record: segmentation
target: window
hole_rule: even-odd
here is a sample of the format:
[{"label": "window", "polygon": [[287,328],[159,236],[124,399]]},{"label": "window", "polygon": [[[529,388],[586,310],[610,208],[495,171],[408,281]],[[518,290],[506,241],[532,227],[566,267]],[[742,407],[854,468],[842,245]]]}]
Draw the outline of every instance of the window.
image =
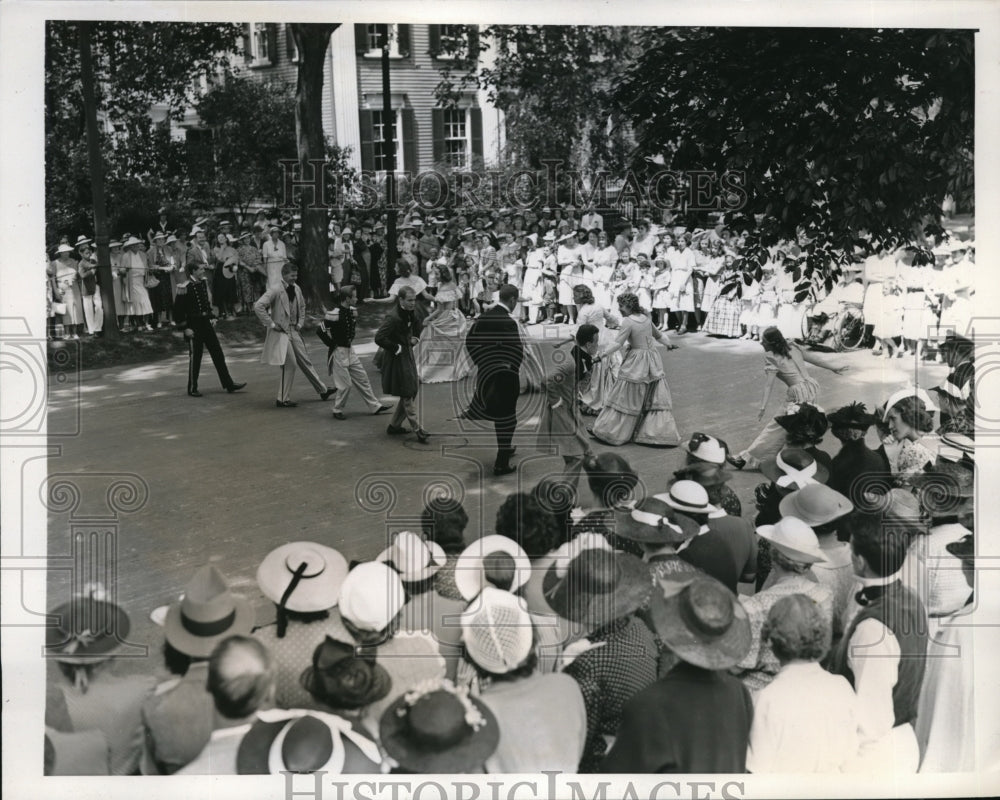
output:
[{"label": "window", "polygon": [[449,109],[444,112],[444,155],[447,162],[454,167],[466,167],[469,162],[469,148],[467,114],[466,109]]},{"label": "window", "polygon": [[443,59],[451,59],[462,55],[462,50],[467,48],[467,38],[462,30],[462,26],[456,25],[439,25],[439,38],[440,50],[436,57]]},{"label": "window", "polygon": [[[374,56],[381,56],[382,44],[379,24],[370,24],[366,26],[367,42],[367,55]],[[399,36],[398,25],[391,23],[388,27],[390,44],[389,49],[389,55],[399,57]]]},{"label": "window", "polygon": [[[372,136],[374,163],[374,170],[379,171],[386,171],[387,167],[384,156],[382,144],[385,139],[385,128],[382,111],[372,111]],[[404,169],[404,163],[398,111],[394,111],[389,124],[390,131],[395,145],[395,170],[400,171]]]},{"label": "window", "polygon": [[252,23],[250,40],[251,50],[251,58],[254,63],[270,63],[271,57],[269,50],[269,36],[266,23]]}]

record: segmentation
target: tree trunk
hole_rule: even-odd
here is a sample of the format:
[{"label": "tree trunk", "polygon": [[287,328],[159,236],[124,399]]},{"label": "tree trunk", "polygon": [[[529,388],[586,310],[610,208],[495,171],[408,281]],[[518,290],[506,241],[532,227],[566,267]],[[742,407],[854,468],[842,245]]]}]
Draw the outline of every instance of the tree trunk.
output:
[{"label": "tree trunk", "polygon": [[[325,144],[322,121],[322,96],[324,81],[324,65],[331,35],[339,27],[340,23],[291,23],[292,32],[299,54],[296,93],[296,134],[300,173],[299,180],[313,179],[313,162],[325,161]],[[323,196],[313,196],[313,190],[304,188],[298,204],[302,220],[301,240],[299,244],[299,282],[308,301],[315,305],[326,305],[329,296],[328,263],[328,213]],[[290,204],[293,198],[284,198],[285,204]],[[320,176],[316,175],[316,183],[320,184]]]}]

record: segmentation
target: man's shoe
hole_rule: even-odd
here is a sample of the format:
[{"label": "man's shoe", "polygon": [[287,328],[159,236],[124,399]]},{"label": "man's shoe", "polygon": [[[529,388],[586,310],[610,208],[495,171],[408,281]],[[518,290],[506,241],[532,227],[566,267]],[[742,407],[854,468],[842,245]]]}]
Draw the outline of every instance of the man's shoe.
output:
[{"label": "man's shoe", "polygon": [[727,456],[726,459],[736,470],[741,470],[745,467],[746,463],[746,459],[739,456]]},{"label": "man's shoe", "polygon": [[276,400],[276,407],[281,408],[285,408],[296,407],[297,403],[293,401],[286,401]]},{"label": "man's shoe", "polygon": [[327,389],[325,392],[320,393],[321,400],[324,401],[328,400],[332,395],[336,393],[337,389],[335,387]]},{"label": "man's shoe", "polygon": [[417,440],[421,443],[427,443],[430,437],[430,433],[422,429],[415,431]]},{"label": "man's shoe", "polygon": [[493,470],[493,475],[498,477],[503,476],[517,472],[517,467],[513,465],[508,465],[504,466],[496,465]]},{"label": "man's shoe", "polygon": [[390,407],[384,405],[380,405],[378,409],[373,412],[373,415],[378,415],[389,411]]},{"label": "man's shoe", "polygon": [[346,416],[341,412],[334,411],[332,415],[334,419],[341,420],[345,420]]},{"label": "man's shoe", "polygon": [[195,397],[201,397],[203,396],[196,388],[195,390],[189,391],[188,392],[188,396]]},{"label": "man's shoe", "polygon": [[406,429],[400,426],[395,426],[391,425],[388,425],[386,430],[387,434],[392,435],[401,435],[406,433]]},{"label": "man's shoe", "polygon": [[239,391],[247,386],[247,382],[243,382],[239,383],[235,383],[226,390],[230,393],[233,393]]}]

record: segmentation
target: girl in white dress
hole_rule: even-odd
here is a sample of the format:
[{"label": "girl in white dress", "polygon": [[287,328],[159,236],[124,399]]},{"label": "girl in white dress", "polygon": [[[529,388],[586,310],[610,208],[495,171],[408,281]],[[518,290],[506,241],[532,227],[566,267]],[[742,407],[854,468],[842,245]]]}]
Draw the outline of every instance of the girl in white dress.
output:
[{"label": "girl in white dress", "polygon": [[527,325],[535,324],[541,321],[540,314],[543,303],[543,291],[542,272],[545,256],[545,249],[541,246],[531,247],[525,257],[525,268],[522,286],[522,296],[525,300],[527,308]]},{"label": "girl in white dress", "polygon": [[593,285],[592,289],[596,302],[606,308],[611,308],[614,301],[610,290],[611,278],[618,259],[618,251],[609,243],[607,234],[602,230],[597,236],[598,248],[593,257]]},{"label": "girl in white dress", "polygon": [[557,251],[557,261],[559,269],[558,295],[558,301],[565,316],[565,321],[575,323],[577,319],[577,308],[573,299],[573,288],[583,274],[582,261],[582,253],[575,234],[567,234],[559,240]]},{"label": "girl in white dress", "polygon": [[465,336],[468,324],[464,314],[458,309],[459,289],[450,270],[444,266],[437,267],[439,281],[435,298],[436,308],[424,321],[419,343],[415,352],[419,378],[422,383],[434,383],[458,381],[468,375],[471,368],[471,361],[463,356],[465,347]]},{"label": "girl in white dress", "polygon": [[653,262],[651,290],[652,294],[652,305],[653,323],[660,331],[665,331],[669,327],[671,270],[668,261],[663,256],[657,256]]},{"label": "girl in white dress", "polygon": [[653,275],[650,263],[649,258],[643,250],[636,254],[636,276],[635,293],[639,299],[640,306],[644,308],[650,308],[652,304],[652,297]]},{"label": "girl in white dress", "polygon": [[670,300],[670,306],[680,312],[680,318],[677,329],[678,335],[682,335],[687,332],[689,315],[694,312],[694,288],[692,284],[693,274],[696,264],[696,258],[690,247],[690,238],[686,235],[680,237],[674,257],[670,259],[671,269]]},{"label": "girl in white dress", "polygon": [[[602,361],[594,364],[590,381],[580,392],[580,398],[582,413],[588,416],[596,416],[603,407],[605,398],[618,378],[618,370],[624,358],[620,350],[614,352]],[[617,327],[620,320],[606,308],[595,302],[594,296],[588,286],[580,285],[573,290],[578,308],[578,320],[580,325],[591,324],[599,329],[599,351],[611,349],[615,336],[607,326]]]}]

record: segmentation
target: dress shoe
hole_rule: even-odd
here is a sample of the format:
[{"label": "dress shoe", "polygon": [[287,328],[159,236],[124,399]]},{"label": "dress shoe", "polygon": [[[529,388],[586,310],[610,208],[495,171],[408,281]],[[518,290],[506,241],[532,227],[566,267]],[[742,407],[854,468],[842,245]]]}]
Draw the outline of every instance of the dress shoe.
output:
[{"label": "dress shoe", "polygon": [[188,396],[195,397],[202,397],[203,395],[197,390],[193,390],[188,392]]},{"label": "dress shoe", "polygon": [[390,424],[387,427],[386,432],[390,435],[401,435],[406,433],[406,429],[400,426],[394,426]]},{"label": "dress shoe", "polygon": [[727,456],[726,459],[736,470],[741,470],[745,467],[746,463],[746,459],[738,456]]},{"label": "dress shoe", "polygon": [[235,383],[226,390],[230,393],[233,393],[239,391],[247,386],[247,382],[243,382],[239,383]]},{"label": "dress shoe", "polygon": [[285,408],[296,407],[297,403],[293,401],[286,401],[276,400],[276,407],[281,408]]},{"label": "dress shoe", "polygon": [[373,413],[373,415],[378,415],[386,412],[390,410],[390,407],[384,405],[380,405]]},{"label": "dress shoe", "polygon": [[496,465],[493,470],[493,475],[498,477],[503,476],[517,472],[517,467],[513,465],[508,465],[504,466]]},{"label": "dress shoe", "polygon": [[421,443],[427,443],[430,437],[430,433],[422,429],[416,430],[416,436],[417,440]]},{"label": "dress shoe", "polygon": [[332,395],[336,393],[337,389],[335,387],[327,389],[325,392],[320,393],[321,400],[324,401],[328,400]]},{"label": "dress shoe", "polygon": [[341,412],[337,412],[335,411],[332,415],[334,419],[341,420],[345,420],[346,416]]}]

